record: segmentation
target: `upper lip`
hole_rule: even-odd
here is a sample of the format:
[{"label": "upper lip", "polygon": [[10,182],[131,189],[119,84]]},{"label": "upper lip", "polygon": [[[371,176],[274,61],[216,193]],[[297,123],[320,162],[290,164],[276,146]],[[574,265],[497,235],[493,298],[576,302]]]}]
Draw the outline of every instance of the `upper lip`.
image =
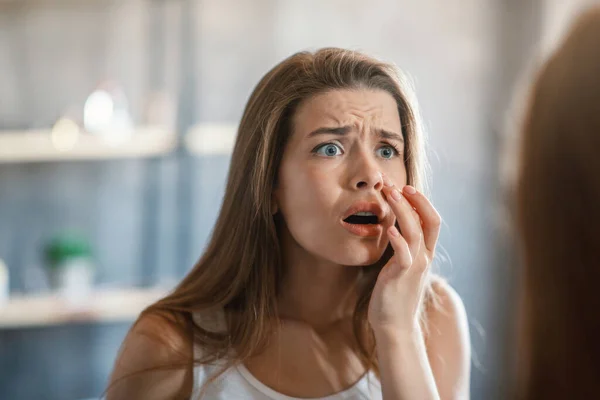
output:
[{"label": "upper lip", "polygon": [[372,201],[359,201],[354,203],[347,209],[343,215],[342,220],[346,219],[352,215],[361,212],[370,212],[377,216],[378,220],[378,223],[382,223],[386,215],[383,209],[378,202]]}]

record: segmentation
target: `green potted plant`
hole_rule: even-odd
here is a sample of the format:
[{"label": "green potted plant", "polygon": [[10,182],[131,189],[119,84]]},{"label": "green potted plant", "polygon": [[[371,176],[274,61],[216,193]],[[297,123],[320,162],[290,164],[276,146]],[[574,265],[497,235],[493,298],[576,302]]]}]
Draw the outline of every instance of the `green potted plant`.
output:
[{"label": "green potted plant", "polygon": [[47,270],[51,289],[66,297],[67,300],[77,303],[87,298],[91,291],[94,275],[94,265],[91,245],[83,236],[72,233],[64,233],[56,236],[49,241],[45,248],[45,258],[48,268]]}]

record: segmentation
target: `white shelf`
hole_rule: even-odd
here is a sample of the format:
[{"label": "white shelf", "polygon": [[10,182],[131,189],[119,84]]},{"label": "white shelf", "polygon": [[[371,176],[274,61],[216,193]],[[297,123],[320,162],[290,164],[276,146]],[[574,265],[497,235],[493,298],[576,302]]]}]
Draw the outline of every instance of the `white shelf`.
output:
[{"label": "white shelf", "polygon": [[202,123],[191,127],[187,133],[184,140],[185,146],[190,153],[198,155],[228,155],[232,152],[237,134],[238,125],[233,123],[211,124]]},{"label": "white shelf", "polygon": [[86,160],[95,160],[121,158],[133,158],[157,156],[171,152],[177,146],[177,137],[175,133],[159,127],[138,127],[129,139],[119,144],[113,144],[108,142],[100,136],[87,133],[80,134],[74,146],[68,150],[59,150],[52,143],[52,130],[0,131],[0,163],[15,163],[49,161]]},{"label": "white shelf", "polygon": [[108,289],[95,291],[84,304],[80,304],[76,307],[68,303],[62,298],[55,294],[50,294],[33,296],[19,295],[12,296],[7,304],[0,305],[0,329],[53,326],[57,325],[80,322],[126,322],[135,320],[141,311],[167,294],[168,290],[161,288],[142,289],[138,288],[129,288],[127,289]]}]

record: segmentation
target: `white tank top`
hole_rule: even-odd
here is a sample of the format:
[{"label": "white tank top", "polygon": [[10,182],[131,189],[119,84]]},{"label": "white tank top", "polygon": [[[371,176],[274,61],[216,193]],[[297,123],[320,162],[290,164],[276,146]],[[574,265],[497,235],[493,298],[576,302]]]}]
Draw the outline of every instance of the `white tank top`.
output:
[{"label": "white tank top", "polygon": [[[254,377],[248,369],[241,363],[228,369],[217,379],[205,386],[202,391],[203,385],[223,367],[223,360],[215,363],[194,366],[194,383],[192,399],[197,400],[201,399],[220,400],[240,399],[249,400],[303,400],[279,393],[267,386]],[[340,392],[317,399],[324,400],[368,400],[382,400],[380,381],[372,371],[368,371],[359,381],[349,388]],[[207,318],[205,314],[201,319],[198,315],[194,315],[194,321],[205,329],[216,331],[223,330],[224,322],[222,318],[216,317]],[[194,349],[195,357],[200,356],[201,349],[197,345]]]}]

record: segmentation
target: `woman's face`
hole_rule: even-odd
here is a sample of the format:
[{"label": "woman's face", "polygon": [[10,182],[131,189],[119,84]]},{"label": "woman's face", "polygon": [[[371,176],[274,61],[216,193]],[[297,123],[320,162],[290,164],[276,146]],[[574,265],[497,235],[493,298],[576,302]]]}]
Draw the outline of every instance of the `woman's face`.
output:
[{"label": "woman's face", "polygon": [[317,259],[343,265],[369,265],[375,263],[382,255],[388,243],[385,231],[396,219],[381,194],[383,173],[400,188],[408,182],[404,159],[404,145],[397,103],[389,93],[381,90],[356,89],[352,90],[333,90],[312,97],[299,104],[292,122],[292,132],[285,149],[280,167],[277,186],[274,192],[274,199],[285,222],[282,231],[284,247],[289,244]]}]

